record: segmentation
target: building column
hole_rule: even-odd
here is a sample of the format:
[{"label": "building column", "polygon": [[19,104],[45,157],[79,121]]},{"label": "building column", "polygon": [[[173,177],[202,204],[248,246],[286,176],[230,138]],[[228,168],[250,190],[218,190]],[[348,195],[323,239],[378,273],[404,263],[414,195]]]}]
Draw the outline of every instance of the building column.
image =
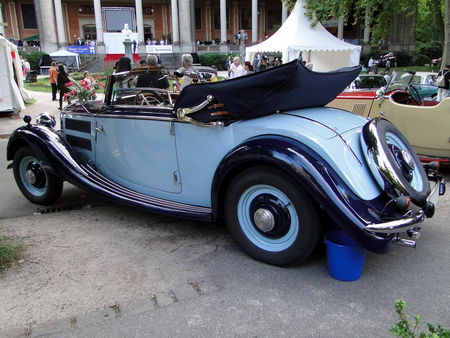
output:
[{"label": "building column", "polygon": [[142,54],[141,55],[146,53],[146,44],[144,40],[144,24],[143,17],[142,0],[135,0],[136,16],[138,39],[137,43],[138,43],[137,50],[138,54]]},{"label": "building column", "polygon": [[172,36],[173,44],[177,45],[180,43],[179,24],[178,5],[177,0],[171,0],[171,4],[172,30]]},{"label": "building column", "polygon": [[139,44],[144,43],[144,30],[143,17],[142,0],[135,0],[136,16],[137,29],[138,37],[138,41],[137,41]]},{"label": "building column", "polygon": [[259,8],[258,13],[259,11],[258,17],[259,27],[257,40],[254,42],[256,43],[259,41],[264,41],[266,37],[265,32],[266,34],[266,2],[262,0],[259,4]]},{"label": "building column", "polygon": [[[97,49],[97,53],[101,53],[102,54],[106,51],[104,50],[103,31],[103,23],[101,7],[101,0],[94,0],[94,13],[95,17],[96,33],[97,37],[96,41]],[[101,50],[99,50],[99,45],[100,47]]]},{"label": "building column", "polygon": [[12,31],[13,37],[13,38],[20,39],[18,27],[17,13],[16,10],[16,4],[14,1],[10,1],[8,4],[10,15],[11,20],[10,25]]},{"label": "building column", "polygon": [[0,35],[1,33],[4,37],[5,35],[5,23],[3,17],[2,11],[3,7],[3,5],[4,4],[0,3]]},{"label": "building column", "polygon": [[52,0],[35,0],[35,6],[38,29],[39,33],[40,43],[42,51],[46,53],[50,53],[58,50],[58,43],[54,8]]},{"label": "building column", "polygon": [[337,35],[338,39],[339,39],[343,40],[344,26],[344,16],[340,16],[338,20],[338,28]]},{"label": "building column", "polygon": [[288,11],[286,6],[284,2],[282,2],[282,23],[281,21],[282,25],[286,20],[288,16]]},{"label": "building column", "polygon": [[212,40],[212,29],[211,10],[211,3],[209,0],[204,2],[205,10],[205,40],[208,41]]},{"label": "building column", "polygon": [[258,0],[252,0],[252,44],[253,44],[257,43],[258,39]]},{"label": "building column", "polygon": [[167,6],[166,4],[162,4],[162,25],[163,35],[166,35],[168,31],[167,24]]},{"label": "building column", "polygon": [[227,26],[226,7],[226,0],[220,0],[220,23],[221,37],[220,42],[221,44],[225,44],[227,39]]},{"label": "building column", "polygon": [[239,15],[239,2],[237,1],[233,1],[232,4],[232,11],[231,15],[230,15],[233,20],[232,21],[232,33],[235,34],[239,33],[240,32]]},{"label": "building column", "polygon": [[63,15],[62,9],[61,0],[54,0],[55,15],[56,21],[57,30],[58,44],[59,47],[63,47],[67,46],[66,34],[65,31]]},{"label": "building column", "polygon": [[194,0],[179,0],[179,12],[184,14],[179,16],[180,48],[181,48],[181,52],[188,53],[194,52],[195,50],[194,34],[193,33],[195,28],[194,17]]}]

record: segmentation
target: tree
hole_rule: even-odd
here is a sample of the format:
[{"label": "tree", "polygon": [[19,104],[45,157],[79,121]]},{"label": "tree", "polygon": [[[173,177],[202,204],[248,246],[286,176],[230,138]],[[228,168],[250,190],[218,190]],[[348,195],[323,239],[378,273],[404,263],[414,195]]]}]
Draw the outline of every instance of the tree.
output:
[{"label": "tree", "polygon": [[[418,7],[421,0],[404,0],[400,6],[398,0],[306,0],[307,16],[313,19],[313,22],[324,22],[330,17],[336,17],[347,16],[353,8],[355,21],[350,24],[356,24],[356,21],[364,22],[364,18],[367,12],[373,18],[372,27],[372,34],[371,41],[375,42],[382,38],[387,37],[390,30],[393,17],[399,14],[410,16],[415,15]],[[450,64],[450,0],[428,0],[436,20],[436,28],[439,29],[440,22],[443,22],[444,34],[437,37],[443,40],[443,52],[442,65]],[[296,0],[282,0],[290,11],[295,6]],[[442,7],[444,7],[443,16],[443,21],[438,19]]]}]

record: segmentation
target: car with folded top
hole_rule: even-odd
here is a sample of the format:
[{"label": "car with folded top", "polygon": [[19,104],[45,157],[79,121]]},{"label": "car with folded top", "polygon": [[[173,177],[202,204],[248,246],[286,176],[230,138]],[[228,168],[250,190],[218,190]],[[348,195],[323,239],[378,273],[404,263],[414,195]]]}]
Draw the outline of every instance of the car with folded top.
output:
[{"label": "car with folded top", "polygon": [[349,85],[361,71],[359,66],[326,73],[311,72],[297,60],[271,69],[227,81],[189,85],[180,93],[154,88],[135,88],[136,78],[145,69],[109,75],[103,102],[74,102],[61,111],[61,130],[55,130],[55,119],[47,113],[41,114],[33,124],[30,117],[25,118],[26,124],[12,134],[8,142],[7,156],[19,189],[33,203],[47,205],[57,200],[66,181],[108,200],[162,214],[207,222],[225,219],[231,234],[242,249],[255,259],[279,266],[295,265],[307,258],[321,241],[325,225],[331,223],[344,231],[363,247],[377,253],[386,253],[393,242],[413,247],[426,218],[433,216],[438,196],[444,193],[445,183],[433,164],[423,167],[407,140],[393,124],[382,118],[369,120],[343,110],[324,107]]}]

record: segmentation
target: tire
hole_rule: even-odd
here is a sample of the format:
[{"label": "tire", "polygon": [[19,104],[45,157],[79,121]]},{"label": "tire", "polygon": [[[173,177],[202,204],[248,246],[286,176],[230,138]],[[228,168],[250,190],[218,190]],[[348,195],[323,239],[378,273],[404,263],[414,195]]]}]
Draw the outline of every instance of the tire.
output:
[{"label": "tire", "polygon": [[[271,264],[281,266],[290,266],[297,265],[308,257],[316,247],[321,235],[321,230],[317,208],[302,187],[285,173],[275,168],[259,166],[247,169],[233,179],[226,193],[224,210],[228,228],[236,241],[247,254],[256,259]],[[259,224],[255,222],[255,216],[259,220]]]},{"label": "tire", "polygon": [[13,170],[16,183],[23,194],[27,199],[33,203],[44,205],[49,205],[56,201],[61,196],[63,185],[63,181],[58,177],[47,171],[42,167],[38,158],[29,147],[21,147],[15,154],[13,160]]},{"label": "tire", "polygon": [[[391,123],[384,119],[380,119],[377,124],[377,131],[383,149],[387,156],[390,163],[391,163],[396,175],[410,195],[413,202],[418,205],[421,206],[425,205],[427,197],[428,197],[431,191],[427,176],[418,157],[407,140],[397,128]],[[408,166],[405,159],[409,154],[410,160],[413,164],[412,166]],[[402,154],[402,151],[407,152]]]}]

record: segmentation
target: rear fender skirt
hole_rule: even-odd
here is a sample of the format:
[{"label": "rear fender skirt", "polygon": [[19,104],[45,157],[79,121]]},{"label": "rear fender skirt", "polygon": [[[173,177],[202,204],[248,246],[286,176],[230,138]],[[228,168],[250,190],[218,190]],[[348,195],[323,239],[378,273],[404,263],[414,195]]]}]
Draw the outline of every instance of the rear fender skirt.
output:
[{"label": "rear fender skirt", "polygon": [[18,129],[12,134],[8,144],[7,155],[7,160],[12,160],[15,152],[19,146],[26,144],[32,148],[47,169],[63,179],[75,185],[84,190],[115,202],[144,209],[150,211],[167,215],[203,221],[211,221],[211,208],[198,206],[175,202],[153,197],[131,190],[116,183],[103,176],[88,165],[81,163],[78,157],[71,147],[57,132],[44,126],[30,125]]},{"label": "rear fender skirt", "polygon": [[227,154],[221,162],[215,174],[213,182],[212,195],[214,218],[218,217],[224,194],[230,179],[239,172],[242,168],[254,165],[268,164],[279,168],[291,175],[323,208],[336,223],[356,240],[365,248],[374,252],[383,253],[388,250],[392,235],[380,236],[366,230],[366,226],[371,223],[383,223],[379,216],[387,201],[382,195],[370,201],[362,200],[358,198],[329,165],[316,153],[312,149],[297,141],[289,138],[278,136],[264,136],[250,139]]}]

